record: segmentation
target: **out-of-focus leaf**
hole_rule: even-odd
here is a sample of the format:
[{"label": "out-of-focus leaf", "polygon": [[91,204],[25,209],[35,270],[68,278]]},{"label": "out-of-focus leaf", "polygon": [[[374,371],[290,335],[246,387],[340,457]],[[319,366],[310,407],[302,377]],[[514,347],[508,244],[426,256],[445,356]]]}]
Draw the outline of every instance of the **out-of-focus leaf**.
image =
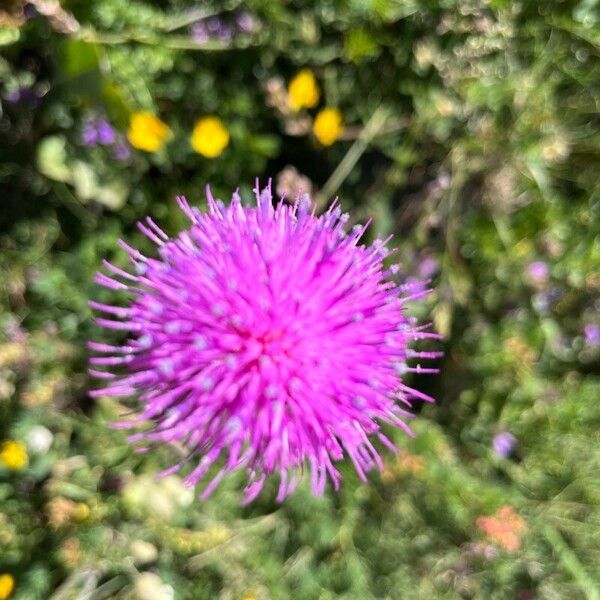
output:
[{"label": "out-of-focus leaf", "polygon": [[80,40],[68,39],[63,44],[61,50],[61,65],[66,75],[72,77],[78,76],[90,71],[97,70],[99,66],[99,54],[98,47],[94,44]]},{"label": "out-of-focus leaf", "polygon": [[4,46],[12,44],[18,41],[20,37],[20,31],[18,27],[0,26],[0,46]]},{"label": "out-of-focus leaf", "polygon": [[97,178],[93,169],[87,163],[77,160],[73,162],[71,169],[72,175],[72,180],[75,190],[76,195],[83,201],[89,200],[95,194],[97,187]]},{"label": "out-of-focus leaf", "polygon": [[123,181],[115,180],[115,181],[99,186],[95,191],[94,199],[101,204],[112,210],[118,210],[124,205],[129,191],[128,185]]},{"label": "out-of-focus leaf", "polygon": [[280,138],[273,135],[256,135],[250,137],[247,141],[248,148],[250,151],[266,157],[272,157],[276,155],[280,146]]},{"label": "out-of-focus leaf", "polygon": [[419,10],[419,3],[415,0],[374,0],[373,7],[376,14],[386,21],[390,22],[394,22],[407,17],[413,14]]},{"label": "out-of-focus leaf", "polygon": [[127,97],[120,85],[115,81],[105,80],[102,92],[103,98],[106,105],[107,111],[115,125],[121,129],[125,129],[128,123],[130,113],[132,112],[132,108],[127,100]]},{"label": "out-of-focus leaf", "polygon": [[40,172],[49,178],[58,181],[67,182],[71,180],[71,170],[67,164],[66,141],[64,137],[60,136],[51,136],[42,140],[38,146],[37,153],[37,162]]},{"label": "out-of-focus leaf", "polygon": [[433,311],[433,321],[435,329],[443,338],[447,337],[450,332],[452,323],[452,305],[448,302],[438,302]]},{"label": "out-of-focus leaf", "polygon": [[364,29],[358,28],[349,32],[344,41],[344,49],[345,55],[350,61],[359,62],[365,59],[376,57],[380,51],[379,47],[375,38]]}]

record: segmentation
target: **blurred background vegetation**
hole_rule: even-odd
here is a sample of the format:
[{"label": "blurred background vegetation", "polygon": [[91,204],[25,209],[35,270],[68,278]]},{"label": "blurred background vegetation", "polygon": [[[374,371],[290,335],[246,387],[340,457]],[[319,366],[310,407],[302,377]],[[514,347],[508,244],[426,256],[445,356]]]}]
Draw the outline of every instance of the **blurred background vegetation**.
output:
[{"label": "blurred background vegetation", "polygon": [[[600,444],[600,197],[599,193],[600,11],[597,0],[318,0],[262,0],[211,2],[120,0],[4,0],[0,14],[0,599],[102,599],[433,598],[600,599]],[[440,376],[414,376],[411,383],[438,399],[414,419],[415,439],[395,435],[401,451],[363,486],[348,467],[341,492],[314,499],[305,485],[281,507],[270,488],[251,507],[239,507],[241,480],[230,479],[204,504],[174,476],[158,483],[152,475],[171,460],[169,447],[142,456],[105,425],[124,409],[114,401],[88,399],[85,341],[94,334],[86,299],[97,293],[92,278],[103,256],[124,264],[115,242],[121,237],[144,246],[133,224],[148,213],[172,234],[185,224],[174,203],[176,193],[203,207],[206,182],[224,199],[238,186],[247,197],[256,177],[272,178],[279,194],[310,190],[320,205],[337,194],[355,222],[372,218],[371,236],[393,234],[403,277],[431,279],[434,292],[414,313],[444,334]]]}]

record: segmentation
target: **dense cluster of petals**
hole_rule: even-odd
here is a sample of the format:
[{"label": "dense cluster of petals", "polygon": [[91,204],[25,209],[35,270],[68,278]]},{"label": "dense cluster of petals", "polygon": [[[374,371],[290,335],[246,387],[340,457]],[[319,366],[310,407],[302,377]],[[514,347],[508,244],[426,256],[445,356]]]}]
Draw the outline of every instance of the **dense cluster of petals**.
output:
[{"label": "dense cluster of petals", "polygon": [[396,281],[397,265],[385,267],[386,242],[377,239],[372,245],[360,244],[366,226],[358,225],[347,231],[348,216],[334,203],[324,215],[316,216],[308,196],[273,205],[270,185],[262,190],[256,184],[256,205],[245,207],[237,191],[227,206],[208,191],[208,211],[203,213],[182,198],[177,199],[191,226],[171,239],[149,217],[138,227],[158,248],[155,259],[120,241],[132,264],[131,273],[105,261],[105,273],[97,274],[97,281],[108,289],[122,291],[128,299],[124,306],[90,303],[101,314],[96,323],[127,337],[121,345],[90,341],[92,374],[104,381],[104,386],[91,394],[136,398],[140,407],[138,416],[122,426],[152,425],[131,437],[131,442],[143,442],[145,447],[176,442],[187,449],[186,458],[165,472],[172,473],[192,462],[184,481],[193,486],[210,474],[212,478],[201,496],[207,497],[227,473],[244,468],[249,476],[244,501],[254,500],[271,474],[279,478],[279,502],[292,492],[305,471],[309,476],[314,494],[322,494],[328,478],[337,490],[341,476],[334,463],[348,456],[362,480],[369,469],[383,466],[377,446],[395,447],[380,429],[384,422],[411,432],[405,422],[413,400],[432,400],[403,382],[406,371],[434,372],[409,361],[437,357],[437,352],[418,352],[408,347],[417,339],[437,337],[405,314],[406,301],[427,294],[422,285],[402,285]]}]

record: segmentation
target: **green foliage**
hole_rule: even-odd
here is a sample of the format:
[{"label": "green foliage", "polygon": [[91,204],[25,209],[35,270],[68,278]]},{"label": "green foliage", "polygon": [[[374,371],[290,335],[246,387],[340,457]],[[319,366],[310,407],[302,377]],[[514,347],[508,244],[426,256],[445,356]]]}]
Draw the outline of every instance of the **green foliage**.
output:
[{"label": "green foliage", "polygon": [[[595,1],[525,2],[463,0],[229,1],[222,3],[69,0],[51,14],[24,18],[17,5],[1,10],[0,117],[0,438],[25,442],[30,460],[21,470],[0,469],[0,572],[15,577],[15,599],[78,598],[200,599],[333,598],[600,598],[598,526],[600,522],[599,432],[600,346],[586,335],[586,326],[600,326],[600,197],[598,191],[599,23]],[[179,450],[170,446],[139,455],[127,444],[125,435],[106,426],[126,409],[113,400],[89,400],[85,342],[95,333],[86,301],[99,293],[92,280],[103,256],[123,265],[116,241],[121,237],[143,245],[134,222],[149,213],[171,233],[185,224],[172,199],[181,193],[200,206],[207,181],[222,198],[238,187],[247,195],[256,177],[276,179],[289,164],[310,179],[319,203],[338,194],[356,222],[372,218],[371,235],[394,233],[403,277],[422,277],[428,260],[433,292],[414,315],[433,322],[444,337],[439,377],[415,377],[411,382],[438,401],[417,411],[414,439],[391,433],[401,452],[387,455],[385,471],[363,486],[346,464],[342,492],[313,499],[305,484],[282,506],[275,505],[271,487],[250,507],[239,506],[242,476],[226,481],[204,504],[174,476],[158,482],[153,477]],[[172,135],[156,153],[126,146],[131,113],[150,110],[168,125]],[[194,152],[189,140],[196,119],[216,114],[230,133],[230,144],[219,157],[210,160]],[[322,93],[319,107],[293,115],[286,103],[285,86],[301,68],[313,69]],[[317,109],[338,106],[347,125],[342,139],[323,149],[309,132]],[[118,156],[116,143],[84,143],[85,124],[100,117],[109,121],[128,152]],[[236,30],[228,35],[191,35],[196,23],[214,17]],[[493,438],[502,431],[514,434],[517,446],[507,458],[493,452]],[[530,265],[539,260],[548,266],[548,275],[535,277]],[[251,16],[251,26],[234,28],[242,10]]]}]

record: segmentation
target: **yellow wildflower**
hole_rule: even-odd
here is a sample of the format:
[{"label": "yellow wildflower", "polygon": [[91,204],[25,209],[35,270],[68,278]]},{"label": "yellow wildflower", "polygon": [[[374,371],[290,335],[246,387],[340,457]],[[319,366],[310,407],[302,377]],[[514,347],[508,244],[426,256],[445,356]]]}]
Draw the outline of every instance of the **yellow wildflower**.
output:
[{"label": "yellow wildflower", "polygon": [[207,158],[215,158],[219,156],[228,145],[230,137],[228,131],[219,117],[215,116],[206,116],[198,120],[195,124],[191,137],[191,143],[193,150]]},{"label": "yellow wildflower", "polygon": [[28,461],[28,456],[26,448],[23,443],[18,441],[9,440],[4,442],[0,448],[0,463],[10,470],[19,470],[25,467]]},{"label": "yellow wildflower", "polygon": [[327,107],[321,110],[316,117],[313,126],[313,133],[320,143],[324,146],[328,146],[334,143],[340,136],[343,130],[343,122],[341,112],[336,108]]},{"label": "yellow wildflower", "polygon": [[320,91],[313,72],[309,69],[303,69],[290,81],[288,88],[289,104],[294,111],[298,111],[304,108],[314,108],[317,104],[320,97]]},{"label": "yellow wildflower", "polygon": [[0,575],[0,600],[5,600],[9,598],[14,588],[14,579],[12,575],[4,573]]},{"label": "yellow wildflower", "polygon": [[155,152],[159,150],[171,134],[170,128],[156,116],[149,112],[142,111],[131,114],[129,129],[127,133],[127,137],[132,146],[141,150],[148,152]]},{"label": "yellow wildflower", "polygon": [[76,521],[84,521],[88,518],[90,514],[90,510],[89,506],[85,503],[77,503],[74,508],[73,516]]}]

